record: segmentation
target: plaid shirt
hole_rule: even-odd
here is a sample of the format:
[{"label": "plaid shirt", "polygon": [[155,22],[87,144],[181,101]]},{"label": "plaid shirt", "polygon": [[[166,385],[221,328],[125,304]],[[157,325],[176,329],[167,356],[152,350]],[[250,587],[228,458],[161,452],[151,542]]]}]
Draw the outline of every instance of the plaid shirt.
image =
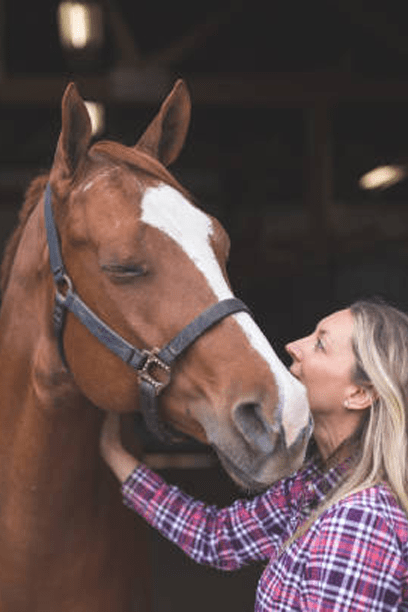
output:
[{"label": "plaid shirt", "polygon": [[250,500],[239,500],[224,509],[206,505],[186,495],[176,487],[168,485],[157,475],[142,465],[131,474],[121,488],[125,504],[140,514],[166,537],[178,545],[195,561],[224,570],[235,570],[252,561],[268,561],[258,585],[255,606],[255,612],[319,611],[324,612],[397,612],[408,611],[408,521],[387,486],[382,484],[352,495],[325,511],[305,534],[281,552],[281,547],[338,480],[342,468],[333,468],[324,474],[312,463],[295,474],[276,483],[265,493]]}]

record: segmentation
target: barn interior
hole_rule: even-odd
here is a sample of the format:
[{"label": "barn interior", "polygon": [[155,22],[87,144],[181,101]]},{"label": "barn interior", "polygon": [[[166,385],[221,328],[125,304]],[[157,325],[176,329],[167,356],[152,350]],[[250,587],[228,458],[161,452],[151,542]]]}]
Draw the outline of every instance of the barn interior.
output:
[{"label": "barn interior", "polygon": [[[32,178],[50,167],[60,128],[60,99],[67,83],[75,80],[84,99],[97,104],[104,122],[95,136],[133,145],[178,77],[185,79],[194,103],[191,124],[185,148],[171,170],[204,209],[217,217],[228,231],[232,245],[228,272],[236,294],[250,306],[256,319],[283,361],[285,342],[310,332],[320,317],[359,298],[376,296],[408,311],[408,70],[407,7],[402,1],[324,0],[288,3],[267,3],[260,0],[208,0],[203,4],[182,1],[84,0],[73,3],[45,0],[39,2],[0,0],[0,245],[2,249],[17,219],[24,193]],[[256,583],[262,568],[257,566],[230,576],[196,566],[152,531],[152,575],[154,612],[223,610],[227,604],[237,612],[252,611]],[[221,505],[241,494],[222,472],[210,450],[192,442],[172,448],[156,442],[138,422],[135,426],[144,440],[147,458],[171,480],[204,500]],[[77,5],[77,35],[82,26],[81,15],[91,15],[97,34],[84,42],[63,40],[61,5]]]}]

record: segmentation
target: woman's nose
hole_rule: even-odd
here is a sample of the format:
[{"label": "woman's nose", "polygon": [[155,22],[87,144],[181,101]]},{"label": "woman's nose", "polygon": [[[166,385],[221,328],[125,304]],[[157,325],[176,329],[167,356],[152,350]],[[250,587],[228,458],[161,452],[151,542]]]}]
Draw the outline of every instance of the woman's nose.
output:
[{"label": "woman's nose", "polygon": [[285,348],[289,355],[295,360],[301,360],[302,356],[302,352],[300,347],[298,341],[288,343],[285,347]]}]

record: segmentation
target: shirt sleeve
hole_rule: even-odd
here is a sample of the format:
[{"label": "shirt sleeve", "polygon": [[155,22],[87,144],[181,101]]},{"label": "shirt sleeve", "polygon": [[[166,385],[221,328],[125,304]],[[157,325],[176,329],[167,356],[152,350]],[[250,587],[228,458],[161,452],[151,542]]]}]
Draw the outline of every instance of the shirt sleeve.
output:
[{"label": "shirt sleeve", "polygon": [[316,525],[310,546],[310,558],[307,564],[302,587],[302,611],[327,612],[368,612],[366,611],[396,612],[400,610],[403,578],[407,569],[403,561],[401,546],[391,526],[374,509],[343,504],[336,504]]},{"label": "shirt sleeve", "polygon": [[235,570],[252,561],[269,559],[275,554],[287,536],[289,506],[285,487],[279,485],[271,488],[268,492],[251,500],[240,500],[228,507],[221,509],[198,501],[182,492],[178,487],[166,484],[161,477],[142,464],[129,477],[121,486],[125,504],[146,519],[148,523],[157,529],[168,539],[177,545],[196,562],[225,570]]}]

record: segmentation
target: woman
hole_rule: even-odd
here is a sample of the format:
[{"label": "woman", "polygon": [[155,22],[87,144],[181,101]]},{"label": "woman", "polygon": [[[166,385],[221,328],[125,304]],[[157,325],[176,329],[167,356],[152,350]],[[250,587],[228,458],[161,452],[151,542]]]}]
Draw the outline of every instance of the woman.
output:
[{"label": "woman", "polygon": [[286,345],[293,360],[291,371],[306,386],[314,421],[313,450],[303,468],[293,475],[272,485],[268,491],[252,500],[239,500],[223,510],[202,504],[169,485],[124,450],[120,444],[118,419],[112,416],[107,419],[101,438],[102,454],[121,482],[124,501],[198,562],[231,571],[253,561],[267,560],[268,564],[258,584],[255,608],[257,612],[294,611],[408,611],[408,461],[407,438],[408,382],[408,316],[390,306],[368,302],[357,302],[347,309],[338,311],[323,319],[311,335]]}]

